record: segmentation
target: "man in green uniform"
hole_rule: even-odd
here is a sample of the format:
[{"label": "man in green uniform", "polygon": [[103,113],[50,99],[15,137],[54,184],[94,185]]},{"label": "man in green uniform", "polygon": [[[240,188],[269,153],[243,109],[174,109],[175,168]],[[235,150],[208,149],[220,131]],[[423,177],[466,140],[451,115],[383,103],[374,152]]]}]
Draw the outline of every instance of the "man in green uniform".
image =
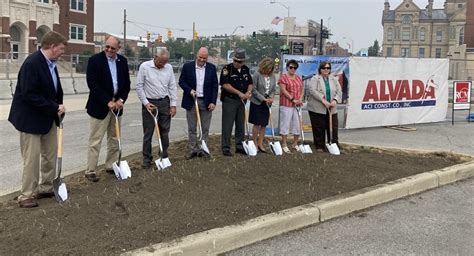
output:
[{"label": "man in green uniform", "polygon": [[222,151],[224,156],[232,156],[231,149],[231,139],[233,126],[235,122],[235,139],[236,153],[245,154],[242,143],[244,139],[245,109],[245,103],[251,96],[253,85],[253,83],[249,68],[243,63],[246,59],[245,49],[235,49],[233,57],[233,62],[227,65],[222,69],[220,77],[222,109],[222,130],[221,143]]}]

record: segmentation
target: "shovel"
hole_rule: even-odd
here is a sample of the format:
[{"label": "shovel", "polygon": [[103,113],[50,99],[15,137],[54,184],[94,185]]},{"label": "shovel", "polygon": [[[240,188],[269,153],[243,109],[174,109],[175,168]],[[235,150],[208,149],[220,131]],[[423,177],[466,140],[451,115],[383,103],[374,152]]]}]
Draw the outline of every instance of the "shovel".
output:
[{"label": "shovel", "polygon": [[295,107],[298,113],[298,117],[301,131],[302,144],[300,145],[299,146],[300,151],[303,153],[310,154],[308,153],[313,153],[311,148],[308,144],[304,144],[304,134],[302,118],[302,112],[301,107]]},{"label": "shovel", "polygon": [[203,139],[202,127],[199,108],[197,100],[197,98],[195,95],[195,108],[196,112],[197,122],[199,129],[199,136],[200,146],[202,150],[208,154],[210,154],[209,150],[206,143]]},{"label": "shovel", "polygon": [[148,112],[152,115],[155,125],[155,129],[157,138],[159,145],[159,159],[156,160],[155,163],[158,170],[162,170],[172,165],[168,157],[164,158],[162,157],[163,151],[163,150],[158,122],[157,117],[158,119],[158,111],[159,110],[155,109],[155,114],[151,111]]},{"label": "shovel", "polygon": [[66,185],[63,178],[61,178],[62,162],[62,155],[63,151],[62,147],[63,141],[63,116],[59,115],[59,127],[57,133],[57,159],[56,164],[57,172],[57,176],[53,181],[53,189],[56,200],[61,203],[67,200],[68,198],[68,194],[67,190]]},{"label": "shovel", "polygon": [[121,160],[122,151],[121,142],[121,136],[118,117],[120,110],[117,111],[117,113],[111,110],[115,118],[115,125],[116,135],[118,142],[119,150],[119,154],[118,161],[113,163],[112,166],[117,179],[122,180],[124,180],[130,177],[131,177],[131,170],[126,160],[122,161]]},{"label": "shovel", "polygon": [[332,116],[331,112],[328,107],[329,123],[329,143],[326,143],[326,146],[330,154],[336,155],[340,155],[340,150],[337,145],[336,143],[332,143],[333,128],[332,123]]},{"label": "shovel", "polygon": [[274,155],[279,156],[277,155],[282,155],[282,149],[281,145],[279,141],[275,141],[274,134],[274,129],[272,120],[271,107],[272,106],[268,106],[269,112],[269,121],[271,126],[272,136],[272,141],[269,143],[271,151],[272,151]]},{"label": "shovel", "polygon": [[243,144],[244,149],[247,155],[252,156],[256,156],[257,154],[257,149],[253,141],[253,140],[248,139],[250,138],[250,134],[248,122],[248,113],[245,102],[242,99],[242,104],[243,102],[245,109],[246,107],[245,114],[245,125],[247,133],[247,136]]}]

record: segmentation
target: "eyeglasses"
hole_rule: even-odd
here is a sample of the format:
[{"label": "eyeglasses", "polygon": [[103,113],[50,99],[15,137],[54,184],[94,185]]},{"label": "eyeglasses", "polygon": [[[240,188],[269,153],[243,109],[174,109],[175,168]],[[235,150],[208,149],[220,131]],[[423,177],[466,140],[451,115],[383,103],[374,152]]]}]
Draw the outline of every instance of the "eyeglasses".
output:
[{"label": "eyeglasses", "polygon": [[331,67],[323,67],[320,69],[325,70],[331,70]]},{"label": "eyeglasses", "polygon": [[298,67],[292,66],[288,66],[289,69],[294,69],[294,70],[298,69]]},{"label": "eyeglasses", "polygon": [[106,45],[105,48],[108,49],[115,51],[118,50],[116,48],[109,45]]}]

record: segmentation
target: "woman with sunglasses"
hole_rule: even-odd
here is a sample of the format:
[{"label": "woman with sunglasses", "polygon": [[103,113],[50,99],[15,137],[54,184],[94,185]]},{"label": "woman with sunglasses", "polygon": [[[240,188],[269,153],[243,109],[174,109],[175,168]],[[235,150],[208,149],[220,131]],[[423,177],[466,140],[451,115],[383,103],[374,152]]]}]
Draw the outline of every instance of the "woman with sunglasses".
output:
[{"label": "woman with sunglasses", "polygon": [[267,153],[263,144],[263,140],[265,135],[266,126],[268,125],[269,117],[269,108],[272,104],[276,86],[276,79],[273,72],[275,63],[272,59],[267,57],[261,60],[258,66],[258,72],[255,73],[252,78],[254,85],[252,92],[250,107],[249,122],[253,124],[252,134],[254,143],[258,148],[258,152]]},{"label": "woman with sunglasses", "polygon": [[287,137],[290,132],[293,134],[293,141],[292,148],[299,152],[298,144],[300,129],[298,114],[295,107],[303,105],[302,100],[304,87],[302,79],[295,73],[299,65],[297,61],[292,59],[286,63],[287,73],[281,75],[278,84],[280,87],[280,133],[282,137],[282,148],[285,153],[291,153],[291,152],[287,144]]},{"label": "woman with sunglasses", "polygon": [[337,103],[341,102],[342,98],[342,91],[337,77],[331,76],[331,63],[322,61],[320,64],[318,70],[319,75],[312,77],[308,84],[309,90],[309,96],[307,106],[311,123],[313,135],[313,141],[318,152],[327,152],[324,136],[326,132],[329,142],[329,114],[332,114],[332,124],[333,128],[332,143],[336,143],[339,147],[338,138],[338,128],[337,107]]}]

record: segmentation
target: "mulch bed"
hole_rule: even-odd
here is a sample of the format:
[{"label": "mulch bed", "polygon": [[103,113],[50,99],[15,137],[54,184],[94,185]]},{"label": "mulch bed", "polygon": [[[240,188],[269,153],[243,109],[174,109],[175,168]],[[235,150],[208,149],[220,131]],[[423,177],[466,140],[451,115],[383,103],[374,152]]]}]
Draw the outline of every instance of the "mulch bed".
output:
[{"label": "mulch bed", "polygon": [[349,149],[342,156],[333,156],[326,153],[302,154],[297,153],[276,157],[271,154],[260,154],[255,157],[240,155],[225,157],[221,155],[219,137],[211,137],[209,148],[213,154],[210,159],[197,158],[185,161],[184,155],[187,150],[187,141],[172,143],[170,154],[173,166],[161,172],[141,170],[141,154],[128,159],[133,172],[131,180],[119,181],[112,175],[102,172],[99,183],[91,183],[78,175],[66,179],[71,199],[60,205],[53,199],[39,199],[40,207],[32,209],[20,209],[15,201],[9,200],[0,204],[0,255],[75,255],[114,254],[177,238],[198,232],[237,223],[263,215],[348,192],[423,172],[442,168],[463,162],[460,158],[442,153],[417,155],[360,147]]}]

